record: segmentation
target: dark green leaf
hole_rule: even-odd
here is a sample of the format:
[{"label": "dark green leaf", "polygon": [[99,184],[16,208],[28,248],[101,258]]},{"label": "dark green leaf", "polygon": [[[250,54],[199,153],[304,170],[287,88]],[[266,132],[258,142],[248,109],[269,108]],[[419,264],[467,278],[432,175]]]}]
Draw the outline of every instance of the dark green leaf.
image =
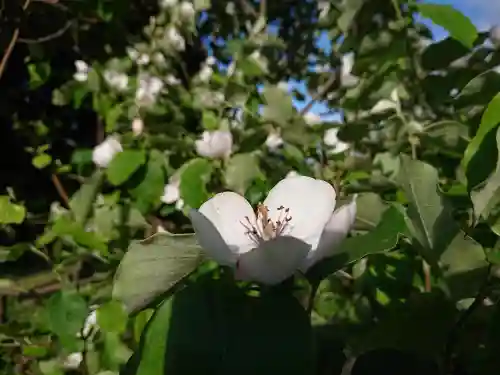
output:
[{"label": "dark green leaf", "polygon": [[137,171],[146,161],[146,155],[144,151],[140,150],[125,150],[115,155],[115,156],[110,163],[106,171],[109,182],[116,186],[121,185],[131,177],[133,173]]}]

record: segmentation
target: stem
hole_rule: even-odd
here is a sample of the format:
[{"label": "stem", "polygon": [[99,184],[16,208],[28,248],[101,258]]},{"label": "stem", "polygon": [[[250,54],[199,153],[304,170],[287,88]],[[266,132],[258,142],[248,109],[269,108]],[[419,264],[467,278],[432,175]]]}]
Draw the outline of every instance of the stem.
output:
[{"label": "stem", "polygon": [[422,265],[424,277],[424,288],[425,292],[430,292],[432,288],[431,281],[431,272],[430,265],[424,260],[422,260]]},{"label": "stem", "polygon": [[453,351],[460,332],[470,317],[481,305],[489,292],[491,265],[490,263],[487,270],[487,275],[476,296],[472,304],[463,312],[450,332],[446,343],[444,357],[444,369],[446,374],[453,374],[454,358]]},{"label": "stem", "polygon": [[311,289],[309,295],[307,307],[307,311],[306,309],[308,315],[311,316],[312,311],[314,306],[315,297],[317,293],[320,283],[316,281],[311,284]]}]

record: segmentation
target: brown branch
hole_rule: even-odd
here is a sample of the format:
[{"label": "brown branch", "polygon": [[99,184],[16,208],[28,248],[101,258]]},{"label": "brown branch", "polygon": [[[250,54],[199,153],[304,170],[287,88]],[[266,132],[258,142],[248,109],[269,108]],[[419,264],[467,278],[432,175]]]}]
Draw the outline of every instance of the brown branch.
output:
[{"label": "brown branch", "polygon": [[69,20],[68,20],[64,26],[60,29],[55,32],[45,36],[34,39],[27,39],[19,37],[18,37],[17,41],[20,42],[28,44],[44,43],[57,38],[61,36],[72,26],[73,22]]},{"label": "brown branch", "polygon": [[[9,59],[15,45],[19,36],[19,28],[15,28],[10,41],[0,62],[0,78],[1,78],[4,72],[7,62]],[[24,4],[23,5],[23,11],[26,10],[30,2],[30,0],[26,0]]]},{"label": "brown branch", "polygon": [[55,173],[54,172],[51,176],[52,181],[59,195],[68,209],[70,208],[70,201],[69,197],[64,188],[64,187]]},{"label": "brown branch", "polygon": [[306,114],[313,106],[316,102],[323,99],[323,98],[328,92],[335,83],[337,80],[337,75],[339,74],[333,74],[330,78],[312,98],[309,102],[299,113],[302,116]]}]

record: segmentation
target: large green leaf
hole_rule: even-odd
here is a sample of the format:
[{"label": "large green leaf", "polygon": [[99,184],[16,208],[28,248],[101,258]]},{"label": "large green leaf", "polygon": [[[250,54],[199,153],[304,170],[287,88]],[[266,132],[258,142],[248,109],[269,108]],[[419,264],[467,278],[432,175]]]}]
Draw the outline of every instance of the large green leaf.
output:
[{"label": "large green leaf", "polygon": [[134,172],[136,172],[146,161],[146,153],[142,150],[125,150],[115,155],[115,156],[111,161],[106,171],[109,182],[114,185],[117,186],[122,184],[130,178]]},{"label": "large green leaf", "polygon": [[87,306],[82,296],[74,292],[63,290],[52,295],[46,303],[46,314],[50,328],[59,338],[63,346],[69,351],[75,351],[79,349],[79,340],[77,336],[81,329],[88,312]]},{"label": "large green leaf", "polygon": [[464,156],[462,161],[462,165],[465,169],[474,155],[477,151],[480,145],[483,141],[487,134],[500,124],[500,92],[492,99],[482,116],[480,125],[475,135],[469,144],[465,151]]},{"label": "large green leaf", "polygon": [[174,235],[162,233],[158,233],[148,239],[140,242],[136,242],[131,245],[121,262],[116,274],[113,289],[113,297],[123,302],[128,312],[134,312],[143,308],[161,294],[166,293],[181,280],[192,272],[201,263],[201,254],[194,235]]},{"label": "large green leaf", "polygon": [[450,5],[425,3],[421,3],[416,5],[418,9],[423,16],[432,20],[436,24],[447,30],[451,34],[449,35],[463,44],[468,48],[472,48],[474,43],[478,36],[478,33],[476,28],[469,18],[464,15],[459,11]]},{"label": "large green leaf", "polygon": [[170,300],[163,303],[151,319],[143,334],[139,351],[129,364],[122,375],[146,375],[238,374],[242,375],[267,374],[310,374],[313,369],[312,333],[308,315],[293,296],[287,293],[271,292],[255,297],[248,296],[223,279],[216,280],[202,278],[177,293]]},{"label": "large green leaf", "polygon": [[495,170],[482,185],[474,188],[470,193],[474,208],[474,211],[476,219],[482,218],[486,219],[489,215],[491,211],[500,201],[500,163],[498,163],[500,159],[500,127],[496,133],[496,137],[498,153],[497,165]]},{"label": "large green leaf", "polygon": [[376,254],[392,250],[397,244],[400,237],[408,234],[404,216],[400,207],[392,206],[383,213],[377,225],[373,230],[366,234],[352,237],[345,240],[336,250],[334,255],[320,262],[311,268],[307,273],[307,277],[314,282],[320,281],[338,270],[371,254]]},{"label": "large green leaf", "polygon": [[398,181],[404,192],[407,200],[409,201],[407,213],[410,220],[410,228],[414,237],[422,247],[425,256],[432,262],[436,262],[444,248],[455,232],[455,227],[452,223],[451,212],[441,196],[438,192],[438,173],[432,166],[423,162],[417,160],[413,160],[406,155],[402,155],[399,173],[398,177]]},{"label": "large green leaf", "polygon": [[259,166],[259,161],[257,155],[250,153],[246,153],[242,154],[235,154],[228,162],[224,174],[225,181],[228,188],[234,190],[243,196],[246,190],[253,180],[261,174]]}]

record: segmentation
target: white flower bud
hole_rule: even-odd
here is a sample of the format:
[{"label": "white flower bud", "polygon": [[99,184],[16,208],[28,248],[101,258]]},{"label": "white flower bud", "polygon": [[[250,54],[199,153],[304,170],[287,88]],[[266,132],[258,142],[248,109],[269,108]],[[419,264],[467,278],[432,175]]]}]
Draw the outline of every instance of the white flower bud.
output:
[{"label": "white flower bud", "polygon": [[82,60],[77,60],[76,62],[75,60],[75,65],[76,71],[73,76],[74,79],[80,82],[84,82],[87,81],[90,68],[87,63]]},{"label": "white flower bud", "polygon": [[204,131],[201,139],[195,141],[195,145],[197,153],[201,156],[212,158],[222,158],[229,157],[232,151],[233,139],[231,132],[227,131],[219,130],[214,131]]},{"label": "white flower bud", "polygon": [[135,118],[132,122],[132,126],[131,124],[133,134],[136,136],[137,136],[141,135],[144,129],[144,123],[142,119],[140,118]]},{"label": "white flower bud", "polygon": [[110,136],[100,144],[95,147],[93,151],[92,158],[93,162],[98,166],[102,168],[106,168],[109,164],[115,155],[123,150],[122,146],[117,138],[113,136]]}]

